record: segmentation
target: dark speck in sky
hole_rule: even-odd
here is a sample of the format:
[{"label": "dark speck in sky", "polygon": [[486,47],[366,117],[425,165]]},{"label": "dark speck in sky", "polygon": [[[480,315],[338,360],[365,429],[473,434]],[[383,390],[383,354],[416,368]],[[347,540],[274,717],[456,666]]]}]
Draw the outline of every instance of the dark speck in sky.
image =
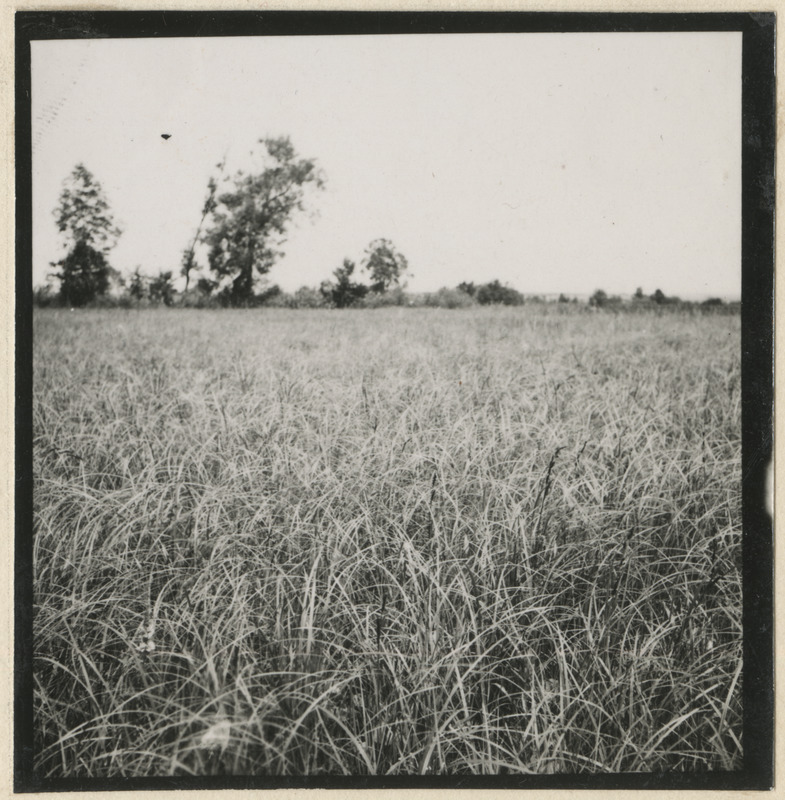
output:
[{"label": "dark speck in sky", "polygon": [[161,138],[165,139],[163,140],[168,140],[171,136],[171,134],[169,134],[163,133],[165,134],[161,134]]}]

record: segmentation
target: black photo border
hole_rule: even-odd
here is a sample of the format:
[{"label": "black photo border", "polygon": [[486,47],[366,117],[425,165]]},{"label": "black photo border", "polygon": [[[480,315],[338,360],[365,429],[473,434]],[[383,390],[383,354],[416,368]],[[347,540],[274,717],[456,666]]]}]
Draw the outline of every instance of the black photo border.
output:
[{"label": "black photo border", "polygon": [[[341,788],[346,789],[443,788],[466,789],[558,789],[763,790],[773,786],[774,723],[773,664],[773,526],[766,508],[766,476],[772,459],[773,419],[774,219],[775,191],[775,14],[769,13],[444,12],[160,11],[18,11],[15,16],[16,307],[15,394],[14,733],[14,792],[203,789]],[[743,549],[743,769],[731,772],[647,773],[508,776],[243,777],[43,778],[33,771],[33,663],[32,340],[32,229],[31,42],[40,40],[106,38],[389,34],[555,32],[623,32],[739,31],[742,35],[742,458]]]}]

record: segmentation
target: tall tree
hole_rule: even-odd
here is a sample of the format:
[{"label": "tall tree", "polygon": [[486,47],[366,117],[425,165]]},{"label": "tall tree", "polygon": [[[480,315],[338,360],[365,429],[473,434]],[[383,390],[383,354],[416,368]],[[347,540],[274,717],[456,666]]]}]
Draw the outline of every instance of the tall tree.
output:
[{"label": "tall tree", "polygon": [[307,189],[323,189],[324,179],[313,159],[299,158],[288,137],[260,139],[259,144],[263,147],[261,172],[251,173],[239,171],[227,182],[226,190],[214,193],[214,205],[210,212],[210,225],[202,239],[209,246],[208,258],[210,268],[218,279],[232,278],[227,290],[230,301],[238,306],[252,301],[256,279],[269,271],[281,253],[280,249],[293,214],[304,210]]},{"label": "tall tree", "polygon": [[63,246],[68,249],[66,256],[50,265],[60,269],[54,274],[60,281],[60,295],[70,305],[83,305],[104,294],[109,285],[109,280],[113,272],[106,258],[106,254],[116,243],[122,231],[115,223],[100,184],[80,162],[65,181],[54,215],[58,229],[64,236]]},{"label": "tall tree", "polygon": [[382,294],[394,286],[401,285],[401,280],[408,267],[408,262],[404,255],[399,253],[391,241],[386,239],[377,239],[370,243],[366,251],[363,266],[370,276],[371,282],[371,290]]}]

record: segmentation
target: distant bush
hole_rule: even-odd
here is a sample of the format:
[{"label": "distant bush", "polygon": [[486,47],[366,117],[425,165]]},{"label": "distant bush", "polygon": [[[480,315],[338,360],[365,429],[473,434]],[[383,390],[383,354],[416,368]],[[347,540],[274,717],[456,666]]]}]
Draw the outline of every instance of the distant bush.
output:
[{"label": "distant bush", "polygon": [[57,293],[51,285],[47,285],[36,287],[33,292],[33,302],[34,306],[42,308],[54,306],[59,304],[59,299]]},{"label": "distant bush", "polygon": [[253,300],[252,306],[266,306],[275,305],[278,299],[284,294],[280,287],[276,283],[266,289],[255,294]]},{"label": "distant bush", "polygon": [[676,305],[682,302],[678,296],[666,296],[659,288],[649,297],[656,305]]},{"label": "distant bush", "polygon": [[516,290],[510,287],[501,284],[498,280],[494,280],[477,288],[475,296],[479,303],[485,305],[489,304],[520,305],[524,304],[524,298],[522,294]]},{"label": "distant bush", "polygon": [[293,307],[298,308],[321,308],[326,306],[325,298],[319,290],[312,287],[302,286],[292,295]]},{"label": "distant bush", "polygon": [[593,293],[589,299],[589,305],[591,306],[600,308],[606,305],[608,300],[608,296],[606,292],[602,289],[598,289]]},{"label": "distant bush", "polygon": [[355,269],[355,263],[348,258],[343,261],[342,266],[333,271],[334,281],[324,281],[320,287],[320,291],[324,298],[327,305],[342,308],[358,304],[365,296],[369,290],[367,286],[351,280]]},{"label": "distant bush", "polygon": [[[226,307],[255,308],[263,306],[273,306],[280,305],[280,297],[282,291],[278,285],[272,285],[261,291],[253,294],[247,297],[240,296],[233,285],[229,284],[220,291],[211,295],[218,307]],[[200,279],[199,284],[203,283]]]},{"label": "distant bush", "polygon": [[148,291],[150,300],[156,303],[162,303],[167,306],[173,305],[175,293],[173,282],[172,271],[161,271],[158,276],[150,280]]},{"label": "distant bush", "polygon": [[597,289],[589,300],[589,306],[596,308],[607,308],[611,307],[618,308],[624,303],[621,297],[617,295],[609,296],[603,289]]},{"label": "distant bush", "polygon": [[148,290],[147,285],[149,280],[146,276],[142,274],[139,266],[137,266],[131,276],[127,285],[127,293],[132,300],[140,301],[148,296]]},{"label": "distant bush", "polygon": [[427,300],[429,296],[429,293],[407,293],[406,297],[407,301],[406,303],[407,307],[411,307],[422,308],[427,306]]},{"label": "distant bush", "polygon": [[119,295],[113,295],[105,294],[96,297],[86,306],[90,308],[101,309],[126,309],[136,307],[138,304],[133,301],[127,294]]},{"label": "distant bush", "polygon": [[262,305],[269,308],[282,308],[297,309],[320,308],[331,307],[331,303],[322,294],[319,290],[312,287],[302,286],[293,293],[289,293],[281,291],[270,296]]},{"label": "distant bush", "polygon": [[255,299],[252,305],[249,304],[249,307],[280,308],[297,308],[293,294],[282,291],[268,297],[263,301]]},{"label": "distant bush", "polygon": [[697,308],[703,313],[727,315],[732,315],[740,313],[741,309],[741,302],[737,301],[732,301],[726,302],[718,298],[710,298],[697,305]]},{"label": "distant bush", "polygon": [[382,293],[374,291],[369,292],[357,302],[358,307],[369,308],[375,308],[395,306],[403,306],[408,305],[408,298],[401,286],[396,286]]},{"label": "distant bush", "polygon": [[437,307],[450,309],[474,307],[477,303],[472,295],[458,288],[448,288],[444,287],[435,292],[425,295],[424,300],[424,305],[431,307]]}]

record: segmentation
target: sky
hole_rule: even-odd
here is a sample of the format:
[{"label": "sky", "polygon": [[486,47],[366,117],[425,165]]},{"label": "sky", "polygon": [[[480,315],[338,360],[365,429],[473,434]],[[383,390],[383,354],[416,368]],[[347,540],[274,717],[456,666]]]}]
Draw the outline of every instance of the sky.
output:
[{"label": "sky", "polygon": [[33,284],[42,285],[66,246],[52,216],[65,178],[80,161],[96,176],[124,233],[108,259],[121,272],[179,270],[181,255],[196,232],[210,177],[225,156],[228,172],[255,168],[250,152],[261,137],[288,135],[300,156],[314,158],[326,177],[325,190],[310,196],[310,212],[293,218],[282,256],[267,277],[288,291],[325,281],[346,257],[360,263],[371,240],[389,238],[410,263],[409,289],[416,292],[497,279],[525,293],[587,295],[598,289],[629,296],[639,287],[691,299],[741,297],[741,33],[686,33],[486,34],[62,40],[32,42],[33,234]]}]

